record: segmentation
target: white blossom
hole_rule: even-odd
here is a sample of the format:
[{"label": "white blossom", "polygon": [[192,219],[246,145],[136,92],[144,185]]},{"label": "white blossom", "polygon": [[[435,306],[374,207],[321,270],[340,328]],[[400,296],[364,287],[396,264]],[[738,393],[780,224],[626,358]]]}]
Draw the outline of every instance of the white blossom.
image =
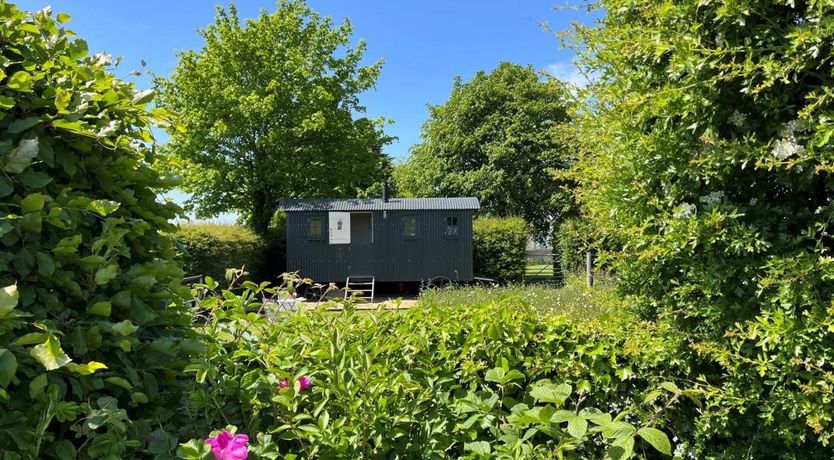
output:
[{"label": "white blossom", "polygon": [[792,138],[783,138],[778,141],[772,151],[772,154],[779,160],[783,161],[790,157],[805,154],[805,148],[802,146],[796,143],[795,139],[791,137]]},{"label": "white blossom", "polygon": [[737,127],[741,128],[746,120],[747,115],[736,110],[735,110],[729,118],[729,122]]},{"label": "white blossom", "polygon": [[700,201],[706,204],[712,204],[716,203],[720,201],[724,198],[724,191],[714,191],[705,196],[701,197]]},{"label": "white blossom", "polygon": [[756,205],[758,201],[756,197],[750,199],[749,204],[752,206]]},{"label": "white blossom", "polygon": [[798,131],[802,128],[801,124],[799,120],[792,120],[784,125],[780,132],[780,137],[790,137],[794,135]]},{"label": "white blossom", "polygon": [[679,219],[687,218],[691,216],[695,213],[697,209],[696,205],[688,203],[684,203],[675,208],[673,216],[674,218]]}]

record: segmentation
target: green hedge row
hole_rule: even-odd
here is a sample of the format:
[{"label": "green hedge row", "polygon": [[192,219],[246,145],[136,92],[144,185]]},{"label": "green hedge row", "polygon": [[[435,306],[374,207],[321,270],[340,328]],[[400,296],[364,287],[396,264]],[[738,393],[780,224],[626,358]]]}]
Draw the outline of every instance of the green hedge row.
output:
[{"label": "green hedge row", "polygon": [[228,224],[206,223],[189,223],[181,225],[175,237],[181,248],[181,253],[179,257],[187,276],[199,275],[210,276],[219,281],[224,281],[226,268],[238,268],[245,266],[246,271],[250,273],[250,279],[260,280],[268,276],[269,266],[266,257],[268,246],[267,241],[245,227]]},{"label": "green hedge row", "polygon": [[524,274],[526,263],[526,246],[529,233],[528,228],[524,220],[519,217],[500,218],[492,217],[483,217],[475,220],[473,226],[473,261],[475,275],[495,279],[501,282],[521,281]]}]

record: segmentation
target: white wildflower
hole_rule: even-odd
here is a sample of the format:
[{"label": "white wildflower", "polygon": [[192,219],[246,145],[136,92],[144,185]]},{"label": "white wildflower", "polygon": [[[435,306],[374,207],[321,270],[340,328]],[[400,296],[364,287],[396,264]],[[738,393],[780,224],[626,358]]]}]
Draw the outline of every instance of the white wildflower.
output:
[{"label": "white wildflower", "polygon": [[801,130],[802,126],[799,120],[792,120],[784,125],[784,126],[779,133],[781,137],[789,137],[793,136],[796,132]]},{"label": "white wildflower", "polygon": [[805,153],[805,148],[797,143],[794,138],[783,138],[778,141],[772,151],[772,154],[778,159],[782,161],[793,156],[798,156]]},{"label": "white wildflower", "polygon": [[684,203],[675,208],[673,216],[674,218],[679,219],[687,218],[691,216],[695,213],[697,209],[696,205],[688,203]]},{"label": "white wildflower", "polygon": [[749,204],[752,206],[756,205],[758,201],[756,197],[750,199]]},{"label": "white wildflower", "polygon": [[741,128],[746,120],[747,115],[742,113],[737,110],[735,110],[729,118],[729,122],[737,127]]},{"label": "white wildflower", "polygon": [[686,449],[684,445],[682,444],[677,444],[673,453],[674,457],[679,458],[683,458],[686,454]]},{"label": "white wildflower", "polygon": [[724,191],[714,191],[705,196],[701,197],[700,201],[708,205],[716,203],[720,201],[724,198]]}]

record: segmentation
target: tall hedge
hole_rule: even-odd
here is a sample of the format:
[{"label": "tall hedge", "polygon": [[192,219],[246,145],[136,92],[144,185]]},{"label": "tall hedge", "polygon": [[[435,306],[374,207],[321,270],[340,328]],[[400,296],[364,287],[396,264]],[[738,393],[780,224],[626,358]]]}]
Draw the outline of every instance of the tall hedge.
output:
[{"label": "tall hedge", "polygon": [[482,217],[475,220],[473,224],[473,261],[475,275],[495,279],[501,282],[516,282],[522,280],[526,265],[526,245],[530,233],[527,225],[523,219],[519,217],[500,218],[494,217]]},{"label": "tall hedge", "polygon": [[709,392],[702,416],[682,433],[698,458],[813,458],[830,455],[834,436],[834,316],[832,312],[834,293],[834,80],[834,3],[827,1],[761,0],[708,1],[604,0],[598,4],[607,13],[598,27],[580,28],[582,60],[596,75],[581,138],[585,143],[579,165],[582,201],[601,229],[623,248],[616,266],[621,287],[648,317],[670,320],[687,335],[705,360],[692,370]]},{"label": "tall hedge", "polygon": [[181,367],[180,351],[195,349],[181,327],[189,321],[174,301],[180,293],[182,271],[172,260],[175,255],[174,243],[164,232],[174,230],[169,222],[181,212],[175,204],[157,202],[157,191],[171,184],[148,166],[153,159],[151,126],[166,114],[148,109],[154,92],[140,90],[113,75],[114,61],[104,53],[89,55],[87,44],[62,26],[70,17],[62,13],[53,18],[48,8],[32,15],[0,0],[0,146],[0,449],[6,458],[128,458],[134,458],[134,449],[145,449],[150,438],[160,442],[173,439],[162,427],[168,425],[180,400],[177,383]]},{"label": "tall hedge", "polygon": [[180,243],[182,250],[179,258],[187,275],[197,275],[210,276],[222,284],[227,268],[243,268],[250,273],[249,279],[260,281],[268,276],[267,242],[249,229],[238,225],[211,223],[190,223],[181,225],[176,234],[176,239]]}]

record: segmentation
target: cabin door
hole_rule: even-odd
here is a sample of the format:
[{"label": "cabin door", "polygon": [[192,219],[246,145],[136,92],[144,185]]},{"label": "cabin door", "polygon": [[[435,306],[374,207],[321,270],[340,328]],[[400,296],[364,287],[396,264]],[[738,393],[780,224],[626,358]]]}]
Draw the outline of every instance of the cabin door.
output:
[{"label": "cabin door", "polygon": [[350,273],[354,275],[374,275],[373,258],[373,215],[369,212],[355,212],[350,214],[350,238],[351,242],[350,247]]}]

